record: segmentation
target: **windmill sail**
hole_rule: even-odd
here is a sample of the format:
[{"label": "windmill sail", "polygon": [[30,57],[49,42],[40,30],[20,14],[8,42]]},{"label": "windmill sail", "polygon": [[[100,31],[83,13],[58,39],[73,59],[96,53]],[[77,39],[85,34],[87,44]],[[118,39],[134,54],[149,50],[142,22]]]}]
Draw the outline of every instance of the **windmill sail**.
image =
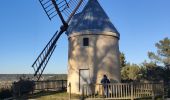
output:
[{"label": "windmill sail", "polygon": [[[68,0],[70,1],[64,0],[39,0],[39,1],[48,17],[50,20],[56,16],[57,15],[59,16],[63,24],[64,25],[61,25],[59,33],[58,31],[56,32],[48,43],[40,54],[35,61],[32,66],[34,69],[35,73],[34,75],[37,79],[38,80],[40,79],[45,68],[56,47],[56,44],[62,33],[66,31],[67,30],[69,21],[70,21],[74,14],[75,14],[81,11],[85,5],[85,0]],[[66,15],[63,15],[64,14]]]},{"label": "windmill sail", "polygon": [[[43,8],[45,12],[50,20],[57,15],[57,13],[55,9],[55,5],[54,7],[52,0],[39,0],[39,1]],[[62,12],[66,9],[68,8],[68,4],[66,0],[63,0],[59,2],[58,5],[57,5],[60,11],[61,12]]]},{"label": "windmill sail", "polygon": [[54,41],[56,37],[58,32],[56,32],[48,43],[40,54],[35,61],[32,66],[33,67],[35,72],[34,76],[36,76],[38,80],[39,80],[45,68],[45,67],[47,64],[56,46],[54,43]]},{"label": "windmill sail", "polygon": [[39,0],[39,1],[45,12],[50,20],[52,20],[54,17],[58,15],[58,13],[55,8],[57,7],[60,12],[64,17],[65,21],[68,23],[73,15],[77,13],[81,12],[81,11],[84,7],[86,4],[88,0]]}]

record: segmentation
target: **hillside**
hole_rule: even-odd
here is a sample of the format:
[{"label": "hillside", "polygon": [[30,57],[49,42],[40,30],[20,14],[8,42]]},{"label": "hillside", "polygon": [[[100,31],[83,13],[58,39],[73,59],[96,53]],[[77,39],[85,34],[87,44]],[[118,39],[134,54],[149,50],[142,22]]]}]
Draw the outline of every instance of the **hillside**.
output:
[{"label": "hillside", "polygon": [[[19,79],[21,77],[27,77],[32,78],[33,76],[33,74],[0,74],[0,81],[15,81]],[[50,79],[51,80],[62,80],[60,79],[66,80],[67,78],[67,74],[43,74],[42,77],[46,80]]]}]

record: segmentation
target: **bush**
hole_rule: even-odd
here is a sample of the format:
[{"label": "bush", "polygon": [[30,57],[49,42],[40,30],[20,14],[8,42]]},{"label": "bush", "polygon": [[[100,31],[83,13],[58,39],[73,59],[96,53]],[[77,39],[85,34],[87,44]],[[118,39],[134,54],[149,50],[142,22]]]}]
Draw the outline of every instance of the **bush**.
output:
[{"label": "bush", "polygon": [[12,97],[12,93],[11,89],[7,89],[3,88],[0,90],[0,99],[4,99],[7,98]]},{"label": "bush", "polygon": [[170,88],[168,88],[167,93],[168,98],[170,98]]},{"label": "bush", "polygon": [[12,86],[13,90],[13,95],[16,97],[21,96],[25,94],[30,94],[28,93],[33,92],[35,84],[34,81],[28,80],[27,79],[23,80],[22,79],[17,82],[14,82]]}]

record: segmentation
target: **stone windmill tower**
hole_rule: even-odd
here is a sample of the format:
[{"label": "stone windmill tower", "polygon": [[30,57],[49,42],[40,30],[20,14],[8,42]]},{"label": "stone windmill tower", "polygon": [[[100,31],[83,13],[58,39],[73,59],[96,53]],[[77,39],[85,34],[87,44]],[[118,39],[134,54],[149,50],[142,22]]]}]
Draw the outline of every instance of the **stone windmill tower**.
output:
[{"label": "stone windmill tower", "polygon": [[[82,92],[81,91],[83,84],[91,84],[99,83],[103,75],[106,74],[112,82],[120,82],[120,76],[119,53],[119,48],[118,43],[119,37],[119,33],[109,19],[107,15],[104,11],[100,5],[97,0],[39,0],[40,3],[48,17],[51,20],[58,15],[62,23],[60,28],[53,36],[42,51],[34,62],[32,66],[35,72],[34,76],[37,81],[40,80],[44,70],[46,67],[56,47],[57,42],[62,34],[65,32],[68,36],[69,44],[68,70],[68,83],[71,83],[72,92],[77,94]],[[85,4],[87,5],[84,7]]]},{"label": "stone windmill tower", "polygon": [[99,83],[105,73],[111,81],[112,82],[120,82],[120,74],[119,53],[119,33],[109,19],[109,18],[97,0],[89,0],[87,4],[81,13],[75,14],[70,23],[70,25],[66,33],[68,35],[69,45],[68,69],[68,82],[71,83],[71,87],[72,93],[80,93],[83,84],[98,83]]}]

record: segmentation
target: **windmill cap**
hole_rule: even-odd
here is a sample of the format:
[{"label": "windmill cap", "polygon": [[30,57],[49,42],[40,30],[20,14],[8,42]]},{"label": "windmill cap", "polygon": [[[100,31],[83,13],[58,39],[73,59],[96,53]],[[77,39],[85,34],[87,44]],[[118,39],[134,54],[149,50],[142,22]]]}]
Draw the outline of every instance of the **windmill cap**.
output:
[{"label": "windmill cap", "polygon": [[69,27],[66,33],[69,37],[71,36],[87,34],[105,34],[114,36],[119,38],[120,36],[119,32],[117,30],[114,26],[105,12],[97,0],[89,0],[87,4],[84,8],[81,13],[75,14],[70,23],[69,22]]}]

